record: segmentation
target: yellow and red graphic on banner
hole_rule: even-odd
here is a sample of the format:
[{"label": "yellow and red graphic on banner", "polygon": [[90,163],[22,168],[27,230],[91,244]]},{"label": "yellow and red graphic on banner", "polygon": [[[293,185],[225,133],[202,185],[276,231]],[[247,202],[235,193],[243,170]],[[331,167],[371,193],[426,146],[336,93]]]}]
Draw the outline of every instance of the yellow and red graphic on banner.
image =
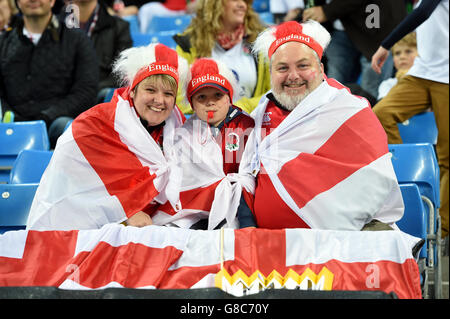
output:
[{"label": "yellow and red graphic on banner", "polygon": [[313,290],[332,290],[332,287],[334,275],[327,267],[323,267],[319,273],[317,274],[308,267],[301,275],[290,268],[283,277],[278,271],[274,270],[266,277],[259,271],[255,271],[252,275],[248,276],[240,269],[231,276],[227,270],[222,268],[215,276],[215,283],[216,287],[220,288],[226,292],[236,296],[242,296],[257,293],[267,289],[279,289],[283,288],[290,289]]},{"label": "yellow and red graphic on banner", "polygon": [[334,275],[327,267],[323,266],[317,274],[308,267],[300,275],[290,267],[283,277],[276,269],[272,270],[268,276],[264,276],[262,272],[257,270],[249,276],[239,268],[232,276],[224,267],[224,230],[222,227],[220,235],[220,270],[215,277],[215,286],[226,292],[238,297],[251,294],[255,294],[267,289],[279,289],[283,288],[288,289],[315,290],[332,290]]}]

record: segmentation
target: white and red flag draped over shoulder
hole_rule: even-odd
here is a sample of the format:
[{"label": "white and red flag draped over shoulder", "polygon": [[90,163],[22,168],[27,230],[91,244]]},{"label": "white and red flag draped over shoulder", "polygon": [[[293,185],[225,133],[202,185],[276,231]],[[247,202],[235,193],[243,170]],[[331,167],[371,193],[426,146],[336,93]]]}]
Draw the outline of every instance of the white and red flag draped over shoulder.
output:
[{"label": "white and red flag draped over shoulder", "polygon": [[[177,131],[174,146],[177,156],[178,164],[183,173],[183,177],[180,189],[180,198],[182,209],[176,212],[167,204],[159,206],[156,214],[152,216],[153,224],[162,225],[172,223],[183,228],[188,228],[193,224],[201,219],[208,218],[208,229],[214,229],[223,219],[227,221],[226,227],[237,228],[238,224],[236,215],[243,189],[250,193],[254,193],[254,179],[252,175],[235,173],[224,174],[222,149],[212,134],[210,125],[201,120],[194,114],[185,123],[181,129]],[[244,148],[244,128],[239,127],[234,130],[230,129],[231,134],[240,135],[239,147]]]},{"label": "white and red flag draped over shoulder", "polygon": [[181,174],[176,165],[172,146],[175,130],[183,124],[185,117],[176,106],[165,124],[163,130],[163,151],[140,122],[139,116],[128,100],[128,88],[116,90],[111,102],[91,108],[75,119],[72,124],[59,139],[57,146],[48,167],[43,175],[31,208],[27,224],[28,229],[46,230],[91,229],[99,228],[108,223],[119,223],[127,219],[153,201],[164,203],[168,201],[175,207],[179,202],[178,196]]},{"label": "white and red flag draped over shoulder", "polygon": [[255,128],[247,143],[246,154],[253,157],[247,171],[248,175],[258,173],[254,205],[254,212],[259,227],[276,228],[296,228],[300,227],[325,229],[360,230],[367,223],[374,219],[392,225],[402,217],[404,208],[402,197],[392,165],[385,132],[365,99],[350,94],[349,90],[333,79],[327,79],[312,92],[271,132],[262,132],[262,123],[268,119],[265,113],[269,100],[264,98],[252,114],[255,120]]},{"label": "white and red flag draped over shoulder", "polygon": [[364,290],[393,292],[400,298],[421,298],[420,273],[411,250],[422,240],[399,231],[362,232],[358,231],[337,231],[310,229],[283,229],[273,230],[257,228],[247,228],[238,230],[228,229],[205,231],[153,225],[140,228],[109,224],[100,229],[63,231],[36,231],[32,230],[10,231],[0,236],[0,286],[18,287],[23,286],[48,286],[66,289],[99,289],[111,287],[173,289],[208,288],[216,286],[218,273],[225,270],[231,277],[231,281],[221,286],[231,293],[242,294],[244,289],[239,281],[247,276],[253,278],[249,285],[258,288],[259,278],[269,289],[271,275],[275,271],[283,277],[290,273],[291,283],[279,281],[280,285],[285,284],[287,289],[346,290],[360,291]]}]

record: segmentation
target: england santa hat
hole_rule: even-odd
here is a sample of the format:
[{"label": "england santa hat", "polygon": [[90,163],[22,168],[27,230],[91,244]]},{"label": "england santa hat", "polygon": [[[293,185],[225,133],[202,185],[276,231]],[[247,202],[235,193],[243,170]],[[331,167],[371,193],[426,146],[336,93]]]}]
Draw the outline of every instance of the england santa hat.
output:
[{"label": "england santa hat", "polygon": [[123,86],[128,86],[130,91],[134,89],[140,82],[151,75],[162,74],[167,74],[175,79],[179,88],[181,84],[182,90],[185,90],[185,84],[188,80],[189,74],[189,67],[187,61],[178,55],[176,51],[160,43],[153,43],[146,46],[134,47],[122,51],[113,66],[113,72],[121,81]]},{"label": "england santa hat", "polygon": [[270,59],[277,49],[284,44],[288,42],[293,41],[305,44],[317,53],[319,59],[321,59],[324,51],[330,41],[331,37],[328,31],[319,23],[309,19],[307,22],[301,23],[294,21],[286,22],[276,26],[271,27],[262,32],[257,38],[254,43],[253,50],[253,54],[261,53]]},{"label": "england santa hat", "polygon": [[238,98],[239,94],[239,87],[234,73],[222,62],[209,58],[200,58],[193,63],[190,69],[190,79],[187,90],[187,97],[192,106],[192,96],[202,88],[207,87],[212,87],[218,89],[230,97],[230,102]]}]

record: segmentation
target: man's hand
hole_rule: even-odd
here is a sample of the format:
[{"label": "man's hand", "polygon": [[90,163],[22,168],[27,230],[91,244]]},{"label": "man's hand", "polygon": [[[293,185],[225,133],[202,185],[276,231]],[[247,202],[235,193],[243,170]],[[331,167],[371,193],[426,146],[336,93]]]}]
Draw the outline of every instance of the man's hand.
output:
[{"label": "man's hand", "polygon": [[380,46],[373,56],[372,57],[371,64],[372,68],[376,73],[381,74],[381,69],[389,55],[389,51],[381,46]]},{"label": "man's hand", "polygon": [[301,10],[300,8],[296,8],[288,11],[286,15],[283,19],[284,22],[291,21],[295,20],[295,19],[299,14]]},{"label": "man's hand", "polygon": [[310,20],[308,19],[314,20],[320,23],[326,22],[327,20],[327,18],[325,14],[324,13],[322,6],[317,6],[306,9],[303,12],[302,18],[304,22],[305,21]]},{"label": "man's hand", "polygon": [[142,227],[153,224],[152,221],[151,217],[147,214],[141,211],[139,212],[138,212],[125,221],[128,226]]}]

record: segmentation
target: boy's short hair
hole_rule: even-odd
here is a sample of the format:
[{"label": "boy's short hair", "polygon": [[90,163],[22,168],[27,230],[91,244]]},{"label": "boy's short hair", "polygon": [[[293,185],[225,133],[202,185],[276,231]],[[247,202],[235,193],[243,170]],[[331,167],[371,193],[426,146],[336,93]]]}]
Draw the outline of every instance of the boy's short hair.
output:
[{"label": "boy's short hair", "polygon": [[405,45],[405,46],[417,48],[417,44],[416,33],[414,32],[412,32],[408,34],[401,39],[392,46],[391,51],[393,53],[395,49],[398,45]]}]

